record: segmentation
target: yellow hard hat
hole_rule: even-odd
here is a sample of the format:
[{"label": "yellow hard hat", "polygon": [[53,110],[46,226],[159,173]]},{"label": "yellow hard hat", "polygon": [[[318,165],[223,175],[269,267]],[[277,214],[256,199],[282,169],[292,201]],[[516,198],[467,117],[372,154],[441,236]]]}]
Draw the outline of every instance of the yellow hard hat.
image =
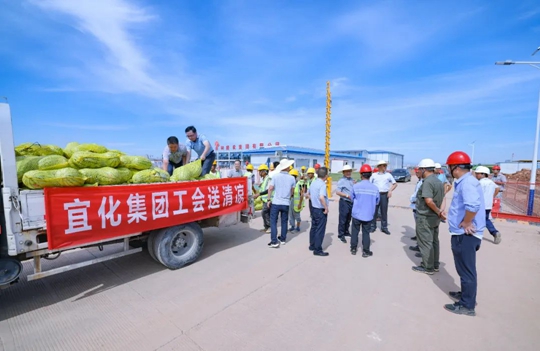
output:
[{"label": "yellow hard hat", "polygon": [[293,176],[297,176],[297,177],[299,176],[299,172],[295,169],[293,169],[288,173]]},{"label": "yellow hard hat", "polygon": [[252,164],[250,164],[246,166],[246,170],[253,171],[253,169],[254,169]]},{"label": "yellow hard hat", "polygon": [[217,165],[217,161],[213,161],[213,165]]},{"label": "yellow hard hat", "polygon": [[302,166],[301,169],[304,170],[306,169],[306,166]]},{"label": "yellow hard hat", "polygon": [[258,171],[267,171],[269,170],[267,165],[266,164],[262,164],[258,167]]},{"label": "yellow hard hat", "polygon": [[270,166],[270,170],[274,170],[274,166],[272,163]]},{"label": "yellow hard hat", "polygon": [[315,174],[315,169],[313,168],[309,168],[307,171],[308,175],[310,173]]}]

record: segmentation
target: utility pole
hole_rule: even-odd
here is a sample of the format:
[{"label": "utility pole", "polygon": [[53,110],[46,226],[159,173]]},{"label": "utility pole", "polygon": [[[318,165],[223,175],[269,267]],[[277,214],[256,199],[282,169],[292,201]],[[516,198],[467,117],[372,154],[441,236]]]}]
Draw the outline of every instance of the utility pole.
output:
[{"label": "utility pole", "polygon": [[[327,81],[327,85],[326,88],[327,92],[326,107],[326,126],[325,149],[325,161],[324,159],[325,166],[329,171],[330,167],[330,144],[331,122],[331,107],[332,99],[331,101],[330,81]],[[328,197],[331,198],[331,190],[332,180],[330,176],[327,181],[327,189]]]}]

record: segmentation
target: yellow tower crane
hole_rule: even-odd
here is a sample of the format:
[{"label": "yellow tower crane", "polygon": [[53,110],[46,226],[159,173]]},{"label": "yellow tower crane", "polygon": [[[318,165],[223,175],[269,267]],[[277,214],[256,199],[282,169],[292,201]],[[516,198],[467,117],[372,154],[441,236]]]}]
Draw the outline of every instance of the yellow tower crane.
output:
[{"label": "yellow tower crane", "polygon": [[[326,126],[325,149],[325,157],[324,164],[327,169],[330,170],[330,144],[331,122],[331,107],[332,99],[331,101],[330,81],[327,81],[326,88],[327,92],[326,107]],[[331,196],[331,190],[332,178],[328,176],[327,185],[327,193],[329,199]]]}]

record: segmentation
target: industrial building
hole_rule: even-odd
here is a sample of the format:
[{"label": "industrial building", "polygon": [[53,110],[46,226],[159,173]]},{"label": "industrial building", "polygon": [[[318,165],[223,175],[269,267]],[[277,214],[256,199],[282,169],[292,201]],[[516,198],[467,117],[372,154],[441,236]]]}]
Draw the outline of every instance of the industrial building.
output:
[{"label": "industrial building", "polygon": [[388,162],[388,169],[392,170],[400,168],[404,168],[404,155],[389,151],[383,150],[371,150],[373,151],[365,150],[338,150],[337,153],[350,155],[362,157],[366,159],[366,162],[372,166],[376,166],[378,161],[383,160]]},{"label": "industrial building", "polygon": [[[221,168],[231,168],[233,162],[238,159],[252,164],[256,167],[261,164],[269,164],[275,161],[279,161],[283,158],[291,159],[295,161],[295,167],[299,168],[303,166],[308,167],[312,167],[316,164],[324,165],[325,152],[322,150],[292,146],[283,146],[264,147],[257,149],[225,152],[220,150],[218,153],[218,163]],[[340,171],[344,165],[349,165],[354,168],[358,168],[366,162],[366,158],[361,156],[356,155],[344,154],[334,151],[330,152],[331,171],[336,172]]]}]

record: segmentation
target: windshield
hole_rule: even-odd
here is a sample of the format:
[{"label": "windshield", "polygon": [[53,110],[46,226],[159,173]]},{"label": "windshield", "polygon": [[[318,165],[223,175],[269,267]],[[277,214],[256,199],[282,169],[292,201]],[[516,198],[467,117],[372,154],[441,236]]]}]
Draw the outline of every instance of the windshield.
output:
[{"label": "windshield", "polygon": [[392,174],[407,174],[407,171],[404,169],[397,169],[393,171],[392,170]]}]

